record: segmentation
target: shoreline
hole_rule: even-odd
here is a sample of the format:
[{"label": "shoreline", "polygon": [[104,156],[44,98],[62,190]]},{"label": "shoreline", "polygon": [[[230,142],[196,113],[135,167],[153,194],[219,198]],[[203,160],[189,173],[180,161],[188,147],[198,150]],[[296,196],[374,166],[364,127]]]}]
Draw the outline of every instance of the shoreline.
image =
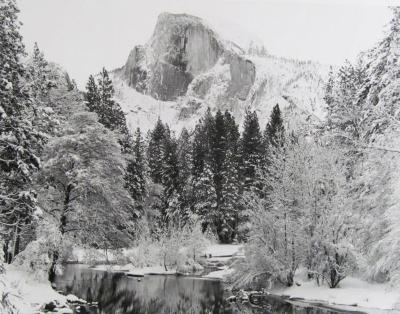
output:
[{"label": "shoreline", "polygon": [[[360,279],[349,277],[343,280],[339,288],[331,289],[325,286],[318,286],[312,281],[306,280],[305,273],[300,270],[295,277],[296,284],[289,288],[284,287],[260,291],[229,290],[231,295],[235,300],[245,302],[239,295],[256,296],[260,298],[277,298],[283,302],[287,302],[294,305],[320,307],[327,309],[379,314],[389,313],[394,314],[400,314],[400,291],[386,284],[377,284],[369,283]],[[70,260],[65,265],[80,265],[97,271],[116,272],[124,273],[126,276],[139,277],[156,275],[161,276],[185,276],[201,280],[221,281],[225,288],[228,286],[225,280],[227,275],[235,271],[231,266],[231,260],[238,257],[243,257],[240,245],[214,245],[206,250],[201,263],[203,268],[199,271],[180,271],[175,267],[165,271],[164,266],[141,267],[135,267],[131,264],[119,265],[110,260],[111,264],[99,264],[91,266],[82,260]],[[21,309],[20,313],[32,313],[32,310],[37,311],[49,302],[56,301],[66,314],[71,312],[65,307],[71,304],[67,301],[68,296],[60,293],[53,289],[51,283],[46,280],[39,281],[32,275],[12,265],[7,265],[7,271],[4,278],[12,299]],[[204,272],[204,268],[211,271]]]}]

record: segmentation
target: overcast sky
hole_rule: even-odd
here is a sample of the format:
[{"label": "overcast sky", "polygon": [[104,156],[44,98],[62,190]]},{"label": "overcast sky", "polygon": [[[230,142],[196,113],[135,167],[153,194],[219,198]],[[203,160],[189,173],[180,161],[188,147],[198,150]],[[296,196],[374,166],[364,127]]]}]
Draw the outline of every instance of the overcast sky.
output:
[{"label": "overcast sky", "polygon": [[99,72],[103,65],[108,69],[113,69],[124,64],[131,49],[137,44],[144,44],[151,36],[158,14],[162,12],[185,13],[193,14],[203,18],[222,32],[224,36],[243,44],[251,37],[264,43],[268,51],[273,54],[301,59],[309,59],[328,64],[340,64],[346,59],[354,60],[359,52],[369,48],[383,36],[384,27],[390,19],[390,11],[387,4],[400,4],[400,1],[369,0],[198,0],[17,0],[21,11],[20,19],[23,23],[22,32],[29,52],[36,40],[47,58],[60,64],[77,80],[79,86],[83,87],[89,74]]}]

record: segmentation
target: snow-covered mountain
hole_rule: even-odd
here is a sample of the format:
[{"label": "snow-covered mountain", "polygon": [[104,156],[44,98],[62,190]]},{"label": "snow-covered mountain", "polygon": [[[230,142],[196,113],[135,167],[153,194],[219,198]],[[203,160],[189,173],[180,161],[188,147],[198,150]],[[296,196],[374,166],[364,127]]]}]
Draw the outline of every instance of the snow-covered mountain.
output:
[{"label": "snow-covered mountain", "polygon": [[140,127],[144,130],[151,128],[159,117],[177,131],[184,126],[190,128],[203,114],[208,106],[213,110],[230,110],[240,123],[247,108],[256,109],[263,126],[267,121],[272,107],[278,103],[284,110],[285,114],[307,123],[323,119],[325,107],[323,96],[324,81],[327,73],[327,68],[315,63],[284,59],[270,55],[262,57],[247,55],[243,49],[234,43],[222,37],[200,18],[184,14],[161,13],[152,36],[144,46],[137,46],[133,48],[124,66],[114,71],[113,76],[117,100],[127,115],[128,124],[132,128]]}]

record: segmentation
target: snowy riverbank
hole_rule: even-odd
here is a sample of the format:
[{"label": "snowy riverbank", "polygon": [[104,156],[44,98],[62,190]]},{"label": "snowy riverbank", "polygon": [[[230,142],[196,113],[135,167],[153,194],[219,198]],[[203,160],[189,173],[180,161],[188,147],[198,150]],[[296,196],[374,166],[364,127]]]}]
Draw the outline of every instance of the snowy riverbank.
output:
[{"label": "snowy riverbank", "polygon": [[5,274],[0,277],[1,282],[0,291],[0,295],[4,296],[8,295],[9,304],[13,307],[10,312],[0,308],[0,312],[25,314],[40,313],[44,305],[53,302],[59,309],[57,313],[61,313],[68,314],[73,312],[67,305],[67,297],[60,294],[53,290],[50,284],[47,280],[40,281],[31,274],[18,269],[11,265],[7,265]]},{"label": "snowy riverbank", "polygon": [[295,279],[299,285],[295,285],[289,288],[272,291],[273,294],[287,296],[291,299],[303,299],[312,302],[323,302],[333,306],[338,305],[342,305],[353,306],[357,308],[366,308],[368,313],[373,313],[373,309],[384,310],[394,310],[389,313],[400,313],[400,289],[392,287],[388,284],[379,284],[369,283],[360,279],[350,277],[346,278],[340,283],[340,287],[332,289],[324,285],[319,286],[313,281],[304,280],[304,276],[300,273]]},{"label": "snowy riverbank", "polygon": [[[330,306],[350,306],[355,310],[360,310],[370,313],[400,313],[400,290],[392,288],[387,284],[372,284],[359,279],[349,277],[343,280],[338,288],[332,290],[326,286],[317,286],[314,281],[306,281],[304,273],[300,272],[295,278],[296,285],[292,287],[272,290],[270,294],[279,295],[290,300],[304,299],[306,303],[323,303]],[[68,298],[54,291],[48,281],[39,281],[32,275],[18,269],[11,265],[7,265],[6,273],[2,278],[5,285],[1,285],[3,295],[8,293],[10,302],[15,306],[15,311],[10,313],[39,313],[41,308],[46,304],[53,302],[57,303],[59,309],[57,313],[72,313],[68,306]],[[223,279],[234,271],[229,265],[230,258],[243,257],[242,245],[225,245],[215,244],[205,248],[203,260],[209,263],[218,264],[217,270],[208,273],[203,277],[210,279]],[[176,268],[170,268],[166,271],[163,266],[157,266],[137,268],[130,264],[124,265],[97,265],[95,269],[106,271],[114,271],[123,272],[130,276],[142,276],[154,274],[173,275],[180,273]]]},{"label": "snowy riverbank", "polygon": [[[178,267],[167,267],[167,271],[162,265],[154,265],[146,267],[136,267],[131,264],[118,265],[108,264],[100,264],[93,267],[98,270],[107,271],[123,272],[130,276],[136,276],[140,277],[146,275],[172,275],[189,273],[203,270],[203,266],[200,264],[219,265],[217,270],[211,272],[204,276],[206,278],[220,279],[229,274],[234,270],[224,264],[234,257],[243,257],[242,245],[234,244],[229,245],[227,244],[213,244],[206,248],[202,254],[201,259],[202,264],[196,263],[190,266],[194,267],[191,272],[186,271],[184,268]],[[80,263],[86,260],[82,257],[86,254],[79,249],[78,250],[78,254],[74,254],[81,257]],[[123,255],[128,255],[130,251],[134,250],[134,247],[123,251]],[[110,251],[109,256],[112,262],[114,254]]]}]

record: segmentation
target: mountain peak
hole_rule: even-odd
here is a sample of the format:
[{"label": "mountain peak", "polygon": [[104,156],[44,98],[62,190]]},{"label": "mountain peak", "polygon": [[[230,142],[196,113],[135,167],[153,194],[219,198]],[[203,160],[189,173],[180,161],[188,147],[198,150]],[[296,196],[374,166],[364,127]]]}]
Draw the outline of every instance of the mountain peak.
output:
[{"label": "mountain peak", "polygon": [[[186,14],[161,13],[158,18],[153,35],[145,46],[137,46],[132,50],[122,71],[125,81],[139,92],[149,94],[157,99],[168,101],[176,99],[186,94],[190,85],[195,78],[209,71],[219,63],[229,67],[230,73],[230,80],[226,96],[229,98],[238,97],[242,99],[246,98],[255,77],[255,69],[252,63],[242,56],[243,51],[232,49],[232,45],[228,45],[200,18]],[[200,87],[203,93],[209,82]]]},{"label": "mountain peak", "polygon": [[[206,108],[229,110],[240,120],[246,108],[250,107],[260,112],[262,121],[268,118],[271,108],[278,103],[284,108],[295,108],[296,113],[306,116],[320,116],[323,108],[322,92],[323,86],[319,72],[314,65],[295,61],[282,60],[271,56],[258,57],[245,54],[244,50],[229,41],[221,39],[220,35],[201,18],[186,14],[175,14],[166,12],[159,15],[153,34],[147,43],[133,48],[124,66],[115,72],[114,79],[118,99],[125,111],[131,113],[135,124],[143,126],[142,120],[148,121],[150,126],[160,116],[174,126],[191,124],[190,120],[199,118]],[[300,110],[296,107],[293,103],[300,104]],[[137,117],[144,114],[144,118]]]},{"label": "mountain peak", "polygon": [[163,12],[158,15],[157,22],[162,22],[168,20],[177,20],[189,22],[199,22],[204,23],[202,19],[199,17],[192,15],[184,13],[175,13],[167,12]]}]

